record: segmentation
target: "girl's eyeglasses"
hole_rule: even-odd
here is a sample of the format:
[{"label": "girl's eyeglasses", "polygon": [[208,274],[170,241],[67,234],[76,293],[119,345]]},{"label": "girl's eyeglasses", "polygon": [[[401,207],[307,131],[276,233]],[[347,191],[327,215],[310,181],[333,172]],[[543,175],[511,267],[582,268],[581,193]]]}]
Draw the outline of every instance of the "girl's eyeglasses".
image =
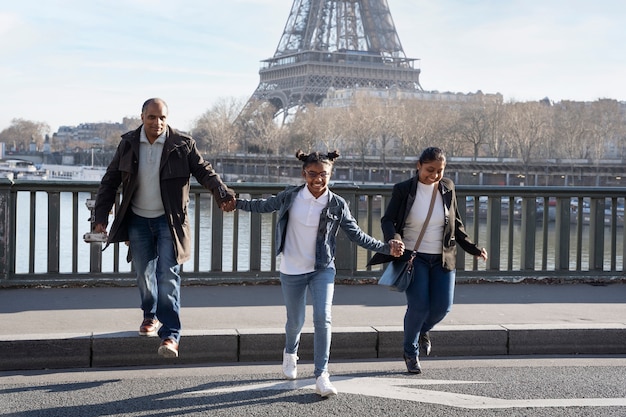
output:
[{"label": "girl's eyeglasses", "polygon": [[309,178],[314,179],[318,177],[325,178],[329,175],[329,173],[325,171],[319,172],[320,173],[313,171],[304,171]]}]

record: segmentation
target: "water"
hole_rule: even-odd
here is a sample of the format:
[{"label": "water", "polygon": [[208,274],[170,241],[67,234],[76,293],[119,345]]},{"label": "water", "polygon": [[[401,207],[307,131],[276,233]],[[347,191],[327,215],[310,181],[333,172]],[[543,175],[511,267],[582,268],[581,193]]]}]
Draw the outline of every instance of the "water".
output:
[{"label": "water", "polygon": [[[79,193],[77,210],[78,222],[77,239],[78,245],[76,254],[72,254],[73,234],[72,226],[74,211],[71,193],[61,193],[60,244],[60,253],[59,266],[60,272],[72,272],[72,263],[76,258],[79,272],[89,272],[90,244],[83,242],[83,235],[90,231],[90,212],[85,205],[85,201],[90,197],[90,193]],[[48,194],[44,192],[35,192],[35,198],[34,251],[34,273],[47,273],[48,253]],[[30,192],[17,192],[16,239],[17,254],[16,259],[16,273],[27,273],[29,269],[29,259],[27,250],[30,244]],[[103,253],[103,265],[109,265],[108,271],[113,271],[113,251],[109,249]],[[120,266],[120,272],[130,272],[130,266],[124,261]],[[125,260],[127,252],[125,245],[121,245],[120,256]]]},{"label": "water", "polygon": [[[500,247],[500,270],[520,270],[521,258],[521,242],[520,237],[522,233],[520,222],[514,221],[512,231],[513,235],[512,266],[508,266],[509,236],[509,225],[504,220],[501,226]],[[551,222],[547,224],[548,229],[546,251],[546,270],[555,270],[556,248],[556,241],[555,224]],[[466,230],[470,236],[482,246],[489,248],[491,253],[495,250],[487,243],[487,227],[485,221],[481,221],[478,227],[478,236],[474,231],[472,223],[466,223]],[[581,251],[581,270],[589,270],[589,253],[590,249],[589,226],[584,224],[582,228]],[[540,221],[536,226],[535,245],[535,259],[534,266],[535,270],[541,270],[543,261],[543,226]],[[577,234],[576,225],[572,223],[569,235],[569,270],[577,270]],[[607,225],[604,232],[604,270],[611,270],[611,230]],[[616,263],[618,267],[623,264],[623,236],[624,228],[620,227],[617,232],[616,245]],[[473,261],[470,257],[466,259],[466,269],[471,269]],[[485,263],[479,260],[479,265]]]},{"label": "water", "polygon": [[[60,210],[61,214],[60,225],[60,250],[59,269],[61,273],[71,273],[73,260],[77,259],[77,272],[88,272],[90,268],[90,244],[84,242],[83,235],[91,230],[89,220],[91,214],[84,202],[91,197],[91,193],[78,193],[78,229],[76,234],[77,254],[72,253],[73,236],[72,225],[74,210],[71,193],[61,193]],[[38,191],[35,195],[34,254],[34,273],[47,273],[48,255],[48,193]],[[16,219],[17,230],[16,239],[17,254],[16,259],[16,274],[29,273],[29,263],[28,250],[30,243],[30,192],[18,192],[17,197],[18,209]],[[199,270],[210,271],[211,253],[211,215],[212,199],[204,196],[200,201],[201,216],[199,224],[200,242]],[[238,255],[237,270],[249,270],[250,226],[250,216],[244,212],[239,212],[239,238],[237,250]],[[226,212],[224,223],[223,270],[232,272],[233,254],[233,233],[234,215]],[[270,270],[271,262],[269,251],[271,243],[271,217],[266,215],[262,224],[262,270]],[[102,253],[102,272],[114,272],[114,249],[112,245]],[[120,244],[120,263],[117,269],[121,272],[130,272],[130,265],[126,260],[128,250],[126,245]],[[189,213],[193,234],[195,204],[191,202]],[[194,257],[192,252],[192,258],[183,265],[183,270],[193,270]],[[113,215],[109,216],[109,226],[113,220]]]}]

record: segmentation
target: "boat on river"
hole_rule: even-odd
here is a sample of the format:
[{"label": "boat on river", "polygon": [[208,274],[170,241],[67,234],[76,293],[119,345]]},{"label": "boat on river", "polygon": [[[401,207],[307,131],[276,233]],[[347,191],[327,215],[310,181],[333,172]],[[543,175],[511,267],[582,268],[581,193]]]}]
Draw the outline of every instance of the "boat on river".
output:
[{"label": "boat on river", "polygon": [[27,160],[15,159],[2,159],[0,162],[0,178],[7,178],[11,180],[48,180],[48,174],[46,170],[36,166],[33,162]]},{"label": "boat on river", "polygon": [[95,181],[99,182],[102,178],[106,171],[106,167],[96,166],[63,165],[57,165],[45,164],[41,166],[48,172],[48,180],[65,180],[81,182],[82,181]]},{"label": "boat on river", "polygon": [[106,167],[94,166],[60,165],[43,164],[39,166],[31,161],[18,159],[4,159],[0,161],[0,178],[7,178],[11,180],[38,180],[43,181],[47,180],[58,181],[73,181],[77,182],[86,181],[95,181],[99,182],[102,178],[106,171]]}]

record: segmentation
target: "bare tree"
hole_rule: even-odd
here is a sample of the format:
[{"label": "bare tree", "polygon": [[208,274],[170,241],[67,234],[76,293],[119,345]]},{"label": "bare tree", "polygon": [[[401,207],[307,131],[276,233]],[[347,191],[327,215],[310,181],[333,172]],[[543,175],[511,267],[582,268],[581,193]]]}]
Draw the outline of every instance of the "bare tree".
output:
[{"label": "bare tree", "polygon": [[296,113],[292,122],[287,125],[288,131],[287,136],[293,149],[302,149],[306,151],[317,150],[321,151],[339,149],[341,145],[341,136],[337,127],[338,119],[336,109],[329,109],[310,105],[301,109]]},{"label": "bare tree", "polygon": [[242,101],[230,98],[221,98],[208,110],[204,113],[196,120],[191,132],[200,149],[214,154],[218,154],[222,153],[229,154],[235,151],[237,147],[237,131],[234,122],[241,109]]},{"label": "bare tree", "polygon": [[[238,132],[243,139],[246,146],[246,152],[258,153],[268,155],[279,155],[284,147],[286,129],[282,123],[274,119],[275,109],[270,105],[261,105],[256,108],[254,112],[248,113],[245,120],[240,124],[241,128]],[[264,158],[265,174],[269,180],[271,177],[269,166],[269,158]]]},{"label": "bare tree", "polygon": [[398,126],[398,134],[401,144],[400,154],[405,155],[419,155],[424,147],[433,139],[436,124],[437,120],[435,116],[436,111],[433,104],[428,102],[413,100],[402,100],[399,105],[399,116],[400,122]]},{"label": "bare tree", "polygon": [[428,146],[438,146],[446,150],[446,154],[450,156],[461,156],[471,154],[471,148],[465,140],[461,137],[459,127],[458,129],[461,108],[458,106],[453,106],[437,103],[436,106],[436,119],[433,125],[432,138],[428,141]]},{"label": "bare tree", "polygon": [[589,158],[589,152],[586,141],[586,137],[588,137],[588,129],[589,113],[587,107],[584,103],[567,101],[563,101],[554,106],[554,141],[553,148],[557,156],[569,159],[585,159]]},{"label": "bare tree", "polygon": [[504,116],[506,111],[506,107],[500,100],[496,102],[491,102],[486,105],[486,109],[490,125],[488,134],[486,138],[487,151],[488,156],[497,157],[505,157],[511,150],[507,148],[502,126]]},{"label": "bare tree", "polygon": [[286,139],[290,149],[302,149],[306,151],[314,147],[317,139],[316,124],[316,108],[311,106],[298,109],[293,118],[293,120],[285,125],[286,130]]},{"label": "bare tree", "polygon": [[619,104],[616,100],[604,99],[595,101],[591,105],[591,118],[589,122],[590,128],[590,157],[597,162],[604,158],[609,149],[617,145],[624,135],[624,124],[622,115]]},{"label": "bare tree", "polygon": [[363,121],[370,125],[371,135],[376,153],[380,155],[382,166],[382,182],[386,183],[388,179],[387,164],[387,156],[399,154],[399,147],[395,146],[397,140],[399,143],[401,121],[399,112],[397,106],[387,102],[378,102],[372,109],[373,113],[371,118]]},{"label": "bare tree", "polygon": [[361,163],[362,179],[364,183],[365,180],[364,174],[365,172],[365,158],[372,153],[374,147],[372,135],[372,125],[367,121],[372,119],[374,115],[372,111],[372,101],[370,97],[364,96],[355,98],[355,105],[349,109],[345,109],[340,113],[345,117],[342,121],[344,128],[345,136],[348,149],[358,155]]},{"label": "bare tree", "polygon": [[525,174],[528,178],[528,168],[535,158],[541,156],[547,140],[551,126],[551,118],[549,113],[549,107],[539,102],[526,102],[524,103],[513,103],[508,107],[506,128],[508,140],[511,147],[515,149],[517,157],[521,159],[525,169]]},{"label": "bare tree", "polygon": [[11,120],[11,125],[0,132],[0,142],[4,142],[11,149],[18,151],[28,151],[31,142],[35,143],[37,149],[40,149],[44,142],[46,135],[50,133],[50,128],[48,124],[44,122],[39,122],[26,120],[19,118],[15,118]]},{"label": "bare tree", "polygon": [[342,115],[337,113],[335,109],[323,108],[316,108],[314,113],[315,115],[313,122],[316,126],[315,130],[318,135],[318,146],[322,148],[322,150],[329,150],[329,151],[342,148],[341,147],[344,134],[340,121],[342,120]]},{"label": "bare tree", "polygon": [[490,120],[485,108],[481,105],[472,104],[468,104],[461,109],[460,113],[460,117],[457,123],[457,131],[460,138],[471,146],[474,159],[479,156],[480,147],[487,143],[487,139],[491,131]]}]

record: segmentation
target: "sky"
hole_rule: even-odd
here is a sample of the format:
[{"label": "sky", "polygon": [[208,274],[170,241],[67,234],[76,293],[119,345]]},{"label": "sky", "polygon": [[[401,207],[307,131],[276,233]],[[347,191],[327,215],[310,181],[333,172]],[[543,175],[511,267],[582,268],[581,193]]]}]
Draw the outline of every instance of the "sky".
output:
[{"label": "sky", "polygon": [[[47,123],[53,133],[60,127],[92,122],[121,122],[124,117],[139,117],[142,102],[149,97],[161,97],[168,103],[170,126],[189,131],[196,119],[219,101],[230,98],[247,100],[258,86],[260,61],[274,55],[291,9],[292,0],[0,0],[0,131],[8,127],[15,118]],[[393,0],[387,2],[406,56],[419,59],[421,86],[428,91],[471,93],[478,91],[502,94],[505,101],[562,100],[591,101],[606,97],[626,102],[626,2],[621,0]]]}]

